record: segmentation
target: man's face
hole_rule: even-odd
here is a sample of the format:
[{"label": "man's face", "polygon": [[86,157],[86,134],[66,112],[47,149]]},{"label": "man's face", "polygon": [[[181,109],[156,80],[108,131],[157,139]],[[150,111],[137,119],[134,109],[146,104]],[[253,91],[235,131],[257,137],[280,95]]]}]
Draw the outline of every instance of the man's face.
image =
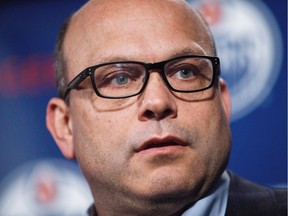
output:
[{"label": "man's face", "polygon": [[[182,94],[172,92],[165,85],[157,71],[151,71],[149,82],[144,92],[140,95],[125,99],[107,99],[98,97],[94,92],[88,78],[81,86],[82,90],[71,90],[70,95],[69,116],[68,123],[72,136],[73,150],[81,168],[91,188],[97,204],[97,196],[126,199],[160,201],[168,198],[181,200],[188,197],[189,201],[193,201],[203,194],[211,184],[223,171],[227,163],[230,147],[229,112],[229,102],[227,90],[221,94],[219,88],[213,88],[197,93],[188,93],[183,100]],[[86,67],[105,62],[125,60],[143,61],[152,63],[169,59],[183,54],[212,55],[210,38],[201,20],[187,8],[178,4],[164,1],[142,1],[141,7],[132,2],[120,1],[107,4],[101,3],[96,7],[97,3],[92,1],[86,6],[73,18],[64,42],[64,53],[67,63],[69,81]]]}]

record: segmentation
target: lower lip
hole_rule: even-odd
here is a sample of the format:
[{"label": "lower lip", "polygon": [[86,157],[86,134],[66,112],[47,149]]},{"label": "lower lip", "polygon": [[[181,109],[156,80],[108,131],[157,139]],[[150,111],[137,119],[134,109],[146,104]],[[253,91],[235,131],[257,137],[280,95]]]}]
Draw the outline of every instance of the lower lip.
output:
[{"label": "lower lip", "polygon": [[170,146],[157,147],[153,148],[145,149],[139,152],[141,154],[146,154],[144,155],[150,154],[148,155],[154,154],[152,155],[156,154],[165,155],[165,154],[169,155],[174,154],[179,154],[179,152],[183,151],[188,147],[186,146],[176,145],[172,145]]}]

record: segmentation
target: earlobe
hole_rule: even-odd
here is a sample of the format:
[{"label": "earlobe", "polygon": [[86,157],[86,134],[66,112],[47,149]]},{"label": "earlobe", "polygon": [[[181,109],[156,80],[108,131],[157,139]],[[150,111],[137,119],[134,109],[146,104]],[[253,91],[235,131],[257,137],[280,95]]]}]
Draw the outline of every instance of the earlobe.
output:
[{"label": "earlobe", "polygon": [[220,83],[221,97],[223,105],[228,121],[230,121],[231,115],[231,100],[230,95],[227,84],[226,83],[221,77],[219,81]]},{"label": "earlobe", "polygon": [[47,106],[46,113],[46,125],[48,129],[53,137],[57,145],[64,156],[69,159],[73,159],[75,158],[73,142],[72,135],[72,126],[70,122],[70,118],[67,105],[66,105],[64,101],[58,98],[52,98],[49,102]]}]

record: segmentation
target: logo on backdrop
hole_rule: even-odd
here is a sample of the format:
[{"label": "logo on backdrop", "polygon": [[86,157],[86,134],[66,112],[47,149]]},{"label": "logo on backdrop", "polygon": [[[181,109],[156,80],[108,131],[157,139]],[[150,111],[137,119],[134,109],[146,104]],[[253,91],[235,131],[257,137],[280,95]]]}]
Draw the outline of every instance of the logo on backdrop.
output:
[{"label": "logo on backdrop", "polygon": [[50,90],[54,87],[55,83],[53,69],[53,56],[50,54],[38,53],[33,54],[25,56],[9,55],[2,59],[0,59],[0,72],[1,76],[0,83],[0,97],[12,98],[20,96],[36,96],[43,95],[42,93]]},{"label": "logo on backdrop", "polygon": [[282,45],[281,36],[278,25],[273,15],[266,5],[261,1],[231,0],[191,0],[190,3],[198,8],[209,24],[215,39],[217,49],[221,62],[221,70],[223,78],[227,81],[230,91],[232,99],[232,120],[236,120],[247,115],[261,105],[271,92],[277,80],[281,68],[282,58]]},{"label": "logo on backdrop", "polygon": [[87,215],[86,211],[93,201],[89,188],[80,173],[76,165],[62,160],[43,160],[39,161],[31,162],[22,166],[4,179],[0,186],[0,215],[25,215],[36,216],[61,215],[65,216],[76,215]]}]

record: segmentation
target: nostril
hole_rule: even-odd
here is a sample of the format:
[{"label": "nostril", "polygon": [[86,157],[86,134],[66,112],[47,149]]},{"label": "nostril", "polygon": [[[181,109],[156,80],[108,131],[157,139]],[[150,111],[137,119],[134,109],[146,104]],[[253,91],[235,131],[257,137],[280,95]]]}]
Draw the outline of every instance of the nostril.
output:
[{"label": "nostril", "polygon": [[153,119],[160,120],[172,115],[173,113],[174,112],[170,109],[167,109],[162,112],[155,112],[154,110],[154,112],[150,110],[146,110],[144,114],[144,116],[148,119]]},{"label": "nostril", "polygon": [[176,112],[172,112],[174,111],[170,109],[166,109],[165,111],[161,113],[161,116],[159,116],[160,119],[168,117],[168,116],[175,117],[177,113]]},{"label": "nostril", "polygon": [[155,113],[149,110],[146,110],[144,114],[145,117],[146,115],[146,118],[150,119],[155,118],[156,118],[156,117]]}]

